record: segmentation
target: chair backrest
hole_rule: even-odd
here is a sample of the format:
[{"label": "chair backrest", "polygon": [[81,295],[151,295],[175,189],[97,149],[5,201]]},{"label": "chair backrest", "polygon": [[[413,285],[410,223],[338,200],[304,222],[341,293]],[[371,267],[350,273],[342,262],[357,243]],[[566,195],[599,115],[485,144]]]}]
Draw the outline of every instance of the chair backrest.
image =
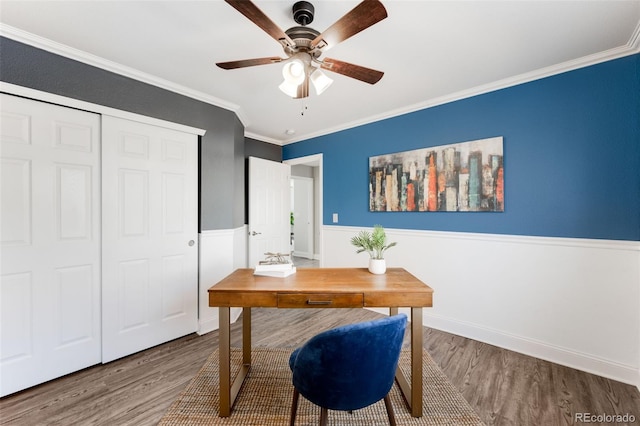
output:
[{"label": "chair backrest", "polygon": [[304,397],[315,404],[333,410],[354,410],[373,404],[386,396],[393,384],[407,321],[406,315],[400,314],[381,319],[342,326],[316,335],[308,341],[293,354],[290,363],[293,374],[293,384]]}]

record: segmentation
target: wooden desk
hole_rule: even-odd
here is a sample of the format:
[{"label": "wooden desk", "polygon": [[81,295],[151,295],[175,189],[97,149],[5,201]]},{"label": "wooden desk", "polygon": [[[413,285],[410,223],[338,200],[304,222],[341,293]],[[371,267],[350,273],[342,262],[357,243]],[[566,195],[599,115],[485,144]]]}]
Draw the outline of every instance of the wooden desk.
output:
[{"label": "wooden desk", "polygon": [[[220,404],[220,417],[230,416],[232,406],[247,375],[251,364],[251,307],[289,308],[343,308],[390,307],[390,314],[397,314],[399,307],[411,307],[411,384],[398,368],[396,379],[414,417],[422,417],[422,307],[432,307],[432,289],[402,268],[389,268],[384,275],[373,275],[364,268],[311,268],[298,269],[297,273],[285,278],[254,276],[253,269],[238,269],[208,290],[210,307],[219,307]],[[232,383],[230,375],[230,307],[243,307],[243,365]]]}]

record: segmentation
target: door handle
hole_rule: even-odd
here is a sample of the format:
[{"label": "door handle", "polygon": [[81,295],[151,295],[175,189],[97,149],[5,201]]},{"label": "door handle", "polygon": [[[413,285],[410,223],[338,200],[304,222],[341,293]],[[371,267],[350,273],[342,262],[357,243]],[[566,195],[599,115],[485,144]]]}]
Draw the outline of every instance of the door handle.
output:
[{"label": "door handle", "polygon": [[188,243],[188,244],[190,247],[194,246],[195,242],[194,240],[190,240]]},{"label": "door handle", "polygon": [[252,231],[249,235],[253,236],[258,235],[262,234],[261,233],[261,232]]}]

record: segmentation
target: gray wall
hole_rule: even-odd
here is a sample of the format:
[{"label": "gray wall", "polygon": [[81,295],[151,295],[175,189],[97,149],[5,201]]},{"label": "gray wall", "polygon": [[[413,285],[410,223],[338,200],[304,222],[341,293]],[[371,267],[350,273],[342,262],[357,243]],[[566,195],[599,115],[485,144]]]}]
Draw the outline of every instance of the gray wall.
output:
[{"label": "gray wall", "polygon": [[[164,120],[204,129],[207,133],[201,138],[200,155],[200,229],[205,230],[238,228],[244,224],[245,182],[244,164],[245,154],[244,128],[235,113],[179,94],[17,42],[0,36],[0,80],[14,84]],[[279,162],[281,158],[281,147],[275,146],[279,152]]]},{"label": "gray wall", "polygon": [[281,146],[265,142],[250,138],[245,138],[245,159],[251,156],[265,159],[280,162],[282,161],[282,148]]}]

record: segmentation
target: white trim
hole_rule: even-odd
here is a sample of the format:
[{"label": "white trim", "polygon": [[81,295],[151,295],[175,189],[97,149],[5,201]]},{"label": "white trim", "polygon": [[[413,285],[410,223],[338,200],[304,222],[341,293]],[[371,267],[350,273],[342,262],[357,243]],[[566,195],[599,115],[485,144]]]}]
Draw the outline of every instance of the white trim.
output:
[{"label": "white trim", "polygon": [[[245,132],[245,137],[279,145],[284,145],[336,132],[425,109],[536,80],[562,73],[631,55],[640,52],[640,22],[625,45],[523,74],[429,100],[325,129],[286,140],[279,140],[250,132]],[[250,122],[242,107],[216,97],[186,87],[88,53],[4,24],[0,24],[0,35],[35,47],[109,71],[180,94],[235,112],[245,128],[250,127]]]},{"label": "white trim", "polygon": [[[502,234],[492,234],[459,232],[424,230],[384,228],[387,234],[416,236],[478,241],[510,243],[543,245],[546,246],[560,246],[605,249],[631,251],[635,251],[640,253],[640,241],[613,240],[578,238],[566,238],[522,235]],[[357,233],[364,227],[331,225],[323,225],[324,229],[346,232]]]},{"label": "white trim", "polygon": [[[561,238],[400,229],[387,228],[387,237],[399,244],[385,255],[390,266],[402,266],[434,288],[434,307],[425,311],[424,325],[609,378],[640,387],[640,241],[606,240],[579,238]],[[366,266],[367,256],[357,255],[349,240],[364,227],[325,225],[324,230],[326,248],[324,260],[327,267]]]},{"label": "white trim", "polygon": [[249,124],[246,115],[240,106],[213,96],[189,88],[135,69],[71,47],[0,22],[0,36],[6,37],[19,42],[105,70],[146,83],[213,105],[235,112],[245,127]]},{"label": "white trim", "polygon": [[245,137],[257,140],[264,142],[282,146],[285,144],[282,140],[278,140],[273,138],[257,134],[253,132],[246,131],[244,135]]},{"label": "white trim", "polygon": [[640,372],[635,366],[622,364],[558,346],[552,345],[522,336],[512,334],[467,322],[432,314],[426,309],[424,313],[423,322],[424,326],[487,343],[506,349],[551,362],[630,384],[635,384],[635,378]]},{"label": "white trim", "polygon": [[[285,145],[329,134],[407,114],[417,111],[492,92],[563,73],[632,55],[640,52],[640,21],[629,40],[625,45],[554,65],[493,82],[428,100],[418,103],[346,123],[316,132],[285,140],[278,144]],[[257,140],[259,137],[254,136]]]},{"label": "white trim", "polygon": [[229,237],[233,236],[236,231],[236,229],[218,229],[216,230],[204,230],[200,231],[200,234],[205,237]]},{"label": "white trim", "polygon": [[[208,307],[208,289],[217,282],[238,268],[246,267],[246,253],[247,225],[233,229],[205,230],[200,232],[199,237],[199,317],[197,334],[202,335],[218,329],[219,325],[218,309]],[[242,312],[242,308],[231,308],[231,322],[235,322]]]},{"label": "white trim", "polygon": [[[636,376],[636,385],[639,391],[640,391],[640,354],[639,352],[638,364],[638,368]],[[637,260],[638,260],[637,270],[638,272],[638,276],[640,276],[640,255],[639,255]],[[639,293],[639,299],[638,304],[640,307],[640,295]],[[638,341],[640,342],[640,333],[639,331]],[[640,27],[640,23],[638,27],[639,29]]]},{"label": "white trim", "polygon": [[76,99],[54,94],[0,81],[0,92],[33,99],[36,100],[73,108],[133,121],[201,136],[205,134],[206,130],[167,121],[104,106]]},{"label": "white trim", "polygon": [[628,48],[630,49],[632,53],[639,53],[640,51],[640,21],[639,21],[627,44]]}]

